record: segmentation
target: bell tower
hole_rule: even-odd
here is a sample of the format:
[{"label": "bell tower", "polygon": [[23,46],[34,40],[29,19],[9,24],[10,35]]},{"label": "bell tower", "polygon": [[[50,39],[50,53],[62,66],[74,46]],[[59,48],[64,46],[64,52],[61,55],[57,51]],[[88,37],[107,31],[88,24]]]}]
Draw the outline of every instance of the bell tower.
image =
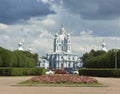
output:
[{"label": "bell tower", "polygon": [[60,45],[59,40],[58,33],[56,33],[54,39],[54,50],[52,51],[57,52],[61,51],[60,50],[60,46],[59,48]]}]

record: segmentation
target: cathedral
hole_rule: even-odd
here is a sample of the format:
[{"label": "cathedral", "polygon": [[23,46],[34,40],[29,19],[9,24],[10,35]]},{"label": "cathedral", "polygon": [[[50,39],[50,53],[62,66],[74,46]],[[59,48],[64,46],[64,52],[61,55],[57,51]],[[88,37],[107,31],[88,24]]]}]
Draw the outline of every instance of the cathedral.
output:
[{"label": "cathedral", "polygon": [[53,51],[54,52],[48,53],[47,54],[47,58],[49,62],[49,67],[53,69],[60,69],[71,68],[75,70],[79,65],[78,57],[77,54],[73,53],[72,54],[71,47],[71,38],[69,33],[65,30],[63,26],[62,25],[59,32],[55,34],[54,39],[53,48],[54,46]]}]

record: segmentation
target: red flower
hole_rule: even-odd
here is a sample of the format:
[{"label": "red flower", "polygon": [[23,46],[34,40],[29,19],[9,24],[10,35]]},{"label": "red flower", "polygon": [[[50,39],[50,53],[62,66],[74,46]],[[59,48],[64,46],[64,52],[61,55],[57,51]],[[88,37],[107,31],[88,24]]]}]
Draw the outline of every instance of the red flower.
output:
[{"label": "red flower", "polygon": [[33,81],[47,83],[94,83],[92,82],[97,83],[97,80],[96,79],[85,76],[81,76],[66,74],[57,74],[53,75],[46,75],[33,77],[29,79],[29,81]]}]

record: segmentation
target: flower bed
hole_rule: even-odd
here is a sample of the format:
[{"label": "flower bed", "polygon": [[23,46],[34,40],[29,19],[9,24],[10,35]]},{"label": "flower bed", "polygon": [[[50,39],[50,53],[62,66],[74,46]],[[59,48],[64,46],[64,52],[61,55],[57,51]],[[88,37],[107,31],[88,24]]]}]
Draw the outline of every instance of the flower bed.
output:
[{"label": "flower bed", "polygon": [[67,71],[63,70],[55,70],[55,74],[68,74]]},{"label": "flower bed", "polygon": [[69,83],[67,84],[76,83],[88,83],[86,84],[93,83],[97,83],[99,82],[95,79],[90,77],[84,76],[73,75],[67,74],[56,74],[54,75],[45,75],[33,77],[28,80],[28,82],[32,82],[47,83],[51,84],[50,83],[52,84],[63,83]]}]

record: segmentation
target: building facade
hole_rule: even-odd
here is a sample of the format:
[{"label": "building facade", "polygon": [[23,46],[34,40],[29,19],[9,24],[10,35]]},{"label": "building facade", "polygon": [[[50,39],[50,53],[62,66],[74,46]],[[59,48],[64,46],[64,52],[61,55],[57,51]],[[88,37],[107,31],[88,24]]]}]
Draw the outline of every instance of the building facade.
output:
[{"label": "building facade", "polygon": [[41,67],[47,69],[49,69],[49,64],[48,60],[44,59],[45,58],[40,57],[37,64],[37,67]]},{"label": "building facade", "polygon": [[75,69],[81,64],[77,64],[79,63],[78,59],[79,61],[77,54],[73,53],[72,54],[71,47],[71,38],[69,33],[65,30],[63,26],[61,26],[60,31],[61,32],[56,33],[54,37],[53,50],[53,52],[49,53],[47,53],[47,58],[49,62],[49,67],[53,69],[58,69],[71,68]]}]

